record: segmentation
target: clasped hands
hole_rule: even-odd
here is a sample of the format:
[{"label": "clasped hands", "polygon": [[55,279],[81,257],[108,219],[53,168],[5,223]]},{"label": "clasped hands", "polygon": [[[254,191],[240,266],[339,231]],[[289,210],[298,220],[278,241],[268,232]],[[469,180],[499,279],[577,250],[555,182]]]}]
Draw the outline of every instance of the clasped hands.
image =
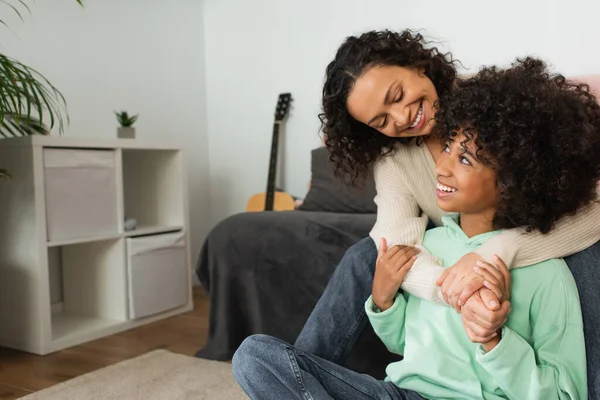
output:
[{"label": "clasped hands", "polygon": [[[481,343],[485,351],[491,351],[500,341],[500,333],[510,311],[510,273],[507,267],[500,258],[496,257],[492,260],[493,264],[487,262],[476,253],[468,253],[451,267],[447,268],[436,283],[441,289],[442,295],[447,304],[454,308],[461,316],[463,327],[470,340],[475,343]],[[409,246],[398,245],[387,248],[386,239],[382,239],[378,254],[372,292],[373,300],[376,306],[383,311],[392,306],[396,295],[406,275],[415,262],[419,249]]]}]

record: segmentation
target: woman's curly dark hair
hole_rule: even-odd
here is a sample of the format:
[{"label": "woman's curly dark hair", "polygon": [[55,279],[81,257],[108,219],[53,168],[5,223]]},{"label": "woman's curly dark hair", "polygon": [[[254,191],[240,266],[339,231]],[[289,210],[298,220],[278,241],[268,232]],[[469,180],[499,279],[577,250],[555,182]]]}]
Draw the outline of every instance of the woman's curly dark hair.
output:
[{"label": "woman's curly dark hair", "polygon": [[425,69],[424,72],[432,81],[440,97],[444,95],[451,89],[456,76],[454,62],[448,54],[442,54],[435,48],[426,48],[427,43],[421,35],[407,30],[400,32],[384,31],[369,31],[359,36],[349,36],[338,50],[334,59],[327,67],[322,100],[322,112],[319,116],[322,124],[321,128],[325,136],[325,144],[331,154],[331,159],[336,165],[336,174],[346,173],[350,175],[353,181],[358,177],[368,173],[373,162],[397,142],[407,142],[411,139],[393,138],[383,135],[375,129],[355,120],[346,109],[348,96],[357,78],[370,68],[377,66],[405,66]]},{"label": "woman's curly dark hair", "polygon": [[496,170],[500,200],[493,222],[496,229],[522,227],[547,233],[562,216],[572,214],[596,198],[596,183],[600,178],[600,106],[587,84],[566,80],[563,76],[550,74],[544,62],[533,58],[516,61],[509,69],[484,68],[475,76],[461,82],[453,92],[440,99],[441,106],[436,115],[436,132],[445,140],[454,135],[457,129],[462,128],[468,141],[475,138],[479,159]]}]

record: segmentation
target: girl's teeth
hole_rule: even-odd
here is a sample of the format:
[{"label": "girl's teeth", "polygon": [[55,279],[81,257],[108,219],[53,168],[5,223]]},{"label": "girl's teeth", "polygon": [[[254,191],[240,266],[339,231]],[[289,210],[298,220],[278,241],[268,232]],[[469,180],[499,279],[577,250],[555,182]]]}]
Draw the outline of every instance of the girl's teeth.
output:
[{"label": "girl's teeth", "polygon": [[457,189],[448,187],[444,185],[438,183],[437,187],[438,189],[443,191],[452,193],[457,191]]}]

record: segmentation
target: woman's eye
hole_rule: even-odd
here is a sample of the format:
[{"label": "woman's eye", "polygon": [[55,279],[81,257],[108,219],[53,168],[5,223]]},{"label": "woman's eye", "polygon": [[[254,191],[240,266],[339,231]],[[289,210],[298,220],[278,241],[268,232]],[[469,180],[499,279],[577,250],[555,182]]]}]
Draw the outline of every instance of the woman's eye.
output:
[{"label": "woman's eye", "polygon": [[380,129],[384,128],[387,124],[387,122],[388,118],[386,116],[382,121],[382,122],[378,128],[379,129]]},{"label": "woman's eye", "polygon": [[467,165],[469,165],[470,167],[471,164],[469,160],[464,157],[461,157],[461,163]]},{"label": "woman's eye", "polygon": [[443,152],[450,153],[450,149],[449,145],[446,145],[443,150]]},{"label": "woman's eye", "polygon": [[403,93],[402,91],[398,93],[395,100],[394,99],[394,103],[399,103],[403,98]]}]

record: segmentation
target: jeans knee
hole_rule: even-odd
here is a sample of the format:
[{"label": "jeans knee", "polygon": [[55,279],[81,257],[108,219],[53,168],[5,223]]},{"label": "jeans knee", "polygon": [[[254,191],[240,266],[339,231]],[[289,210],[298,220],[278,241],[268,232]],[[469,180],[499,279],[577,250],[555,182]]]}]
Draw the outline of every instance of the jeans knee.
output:
[{"label": "jeans knee", "polygon": [[252,371],[256,371],[257,365],[262,364],[263,360],[268,348],[274,344],[275,339],[267,335],[257,334],[246,338],[238,348],[234,354],[232,360],[232,371],[237,381],[243,380],[247,373]]}]

